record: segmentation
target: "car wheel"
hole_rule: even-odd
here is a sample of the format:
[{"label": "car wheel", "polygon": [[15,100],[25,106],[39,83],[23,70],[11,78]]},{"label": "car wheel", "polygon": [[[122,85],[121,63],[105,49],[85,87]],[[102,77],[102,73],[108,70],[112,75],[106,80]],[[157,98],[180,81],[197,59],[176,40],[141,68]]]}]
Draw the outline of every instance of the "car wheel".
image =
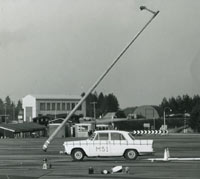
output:
[{"label": "car wheel", "polygon": [[132,150],[128,150],[124,153],[126,154],[124,155],[126,159],[131,160],[135,160],[137,158],[138,154],[136,150],[130,149]]},{"label": "car wheel", "polygon": [[83,151],[84,150],[78,149],[74,149],[71,156],[72,156],[73,160],[78,161],[84,160],[83,159],[85,155]]}]

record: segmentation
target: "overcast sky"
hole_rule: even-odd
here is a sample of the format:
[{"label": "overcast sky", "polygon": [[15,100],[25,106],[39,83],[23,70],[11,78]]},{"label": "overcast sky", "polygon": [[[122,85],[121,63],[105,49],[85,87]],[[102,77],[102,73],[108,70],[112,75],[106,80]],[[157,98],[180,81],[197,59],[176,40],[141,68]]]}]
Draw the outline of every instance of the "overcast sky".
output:
[{"label": "overcast sky", "polygon": [[13,99],[19,99],[28,94],[59,94],[78,95],[87,90],[107,68],[134,36],[145,24],[153,15],[145,11],[139,11],[140,5],[144,5],[153,10],[160,10],[160,14],[155,18],[147,29],[142,34],[97,88],[96,92],[102,92],[105,94],[112,93],[117,96],[121,108],[146,104],[159,105],[164,97],[169,97],[187,94],[191,96],[195,94],[199,94],[200,84],[200,77],[199,73],[200,65],[200,0],[194,0],[80,0],[0,0],[0,94],[0,98],[4,99],[8,95]]}]

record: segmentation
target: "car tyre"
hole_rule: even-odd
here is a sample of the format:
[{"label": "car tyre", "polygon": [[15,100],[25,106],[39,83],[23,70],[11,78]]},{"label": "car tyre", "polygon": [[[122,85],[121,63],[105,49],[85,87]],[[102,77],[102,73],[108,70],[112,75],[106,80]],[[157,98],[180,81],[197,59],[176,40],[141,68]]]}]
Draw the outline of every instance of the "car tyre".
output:
[{"label": "car tyre", "polygon": [[75,149],[73,150],[71,155],[74,161],[82,161],[85,155],[83,151],[84,150],[79,149]]},{"label": "car tyre", "polygon": [[138,154],[139,153],[135,150],[133,149],[129,149],[131,150],[128,150],[125,152],[124,157],[128,160],[135,160],[137,158]]}]

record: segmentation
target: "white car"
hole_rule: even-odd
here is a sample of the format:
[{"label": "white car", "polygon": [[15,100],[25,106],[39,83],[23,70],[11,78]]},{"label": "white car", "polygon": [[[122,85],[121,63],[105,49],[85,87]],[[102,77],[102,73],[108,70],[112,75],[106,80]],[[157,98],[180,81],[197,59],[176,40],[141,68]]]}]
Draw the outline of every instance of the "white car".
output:
[{"label": "white car", "polygon": [[95,131],[91,136],[89,139],[76,141],[70,141],[64,142],[64,150],[65,154],[70,155],[71,155],[73,159],[78,161],[83,160],[84,156],[91,157],[106,157],[123,156],[127,159],[132,160],[134,160],[140,155],[150,154],[153,153],[153,140],[136,140],[130,132],[114,130],[105,130],[101,131]]}]

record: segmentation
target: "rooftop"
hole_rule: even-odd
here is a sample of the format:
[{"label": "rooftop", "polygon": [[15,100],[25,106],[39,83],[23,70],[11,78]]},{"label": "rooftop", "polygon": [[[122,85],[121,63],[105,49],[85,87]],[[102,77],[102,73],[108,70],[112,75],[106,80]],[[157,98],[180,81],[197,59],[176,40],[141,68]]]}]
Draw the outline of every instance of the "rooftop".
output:
[{"label": "rooftop", "polygon": [[9,130],[7,131],[16,132],[32,132],[45,129],[46,127],[42,125],[40,125],[36,123],[26,123],[10,124],[2,124],[4,123],[0,124],[0,129]]},{"label": "rooftop", "polygon": [[36,98],[37,99],[76,99],[80,100],[81,98],[81,96],[77,95],[58,95],[52,94],[54,95],[50,94],[30,94],[26,96],[32,96]]}]

